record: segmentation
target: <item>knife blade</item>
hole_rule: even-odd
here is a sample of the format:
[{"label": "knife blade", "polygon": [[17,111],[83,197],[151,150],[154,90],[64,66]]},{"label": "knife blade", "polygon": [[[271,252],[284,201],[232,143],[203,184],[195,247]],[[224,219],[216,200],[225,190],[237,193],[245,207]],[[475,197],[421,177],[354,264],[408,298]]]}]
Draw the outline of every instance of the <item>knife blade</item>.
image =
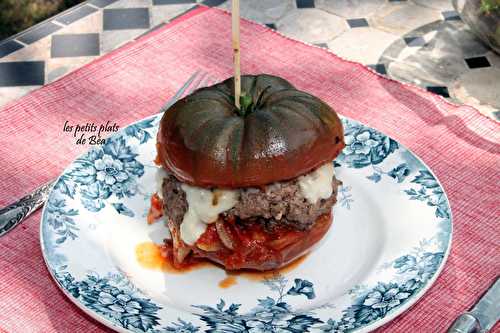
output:
[{"label": "knife blade", "polygon": [[471,310],[460,315],[453,323],[447,331],[449,333],[484,333],[490,330],[500,318],[500,277],[498,277],[486,292],[473,307]]}]

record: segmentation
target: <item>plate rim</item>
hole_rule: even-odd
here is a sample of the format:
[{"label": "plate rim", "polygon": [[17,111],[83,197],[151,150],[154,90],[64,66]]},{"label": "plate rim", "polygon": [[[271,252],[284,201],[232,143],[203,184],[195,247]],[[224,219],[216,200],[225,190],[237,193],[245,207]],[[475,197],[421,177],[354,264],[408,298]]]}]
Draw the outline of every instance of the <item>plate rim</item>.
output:
[{"label": "plate rim", "polygon": [[[54,274],[48,263],[46,256],[44,252],[44,248],[42,242],[40,242],[42,245],[42,253],[45,264],[49,272],[50,276],[57,286],[69,300],[71,300],[72,304],[76,306],[86,314],[90,316],[94,320],[101,324],[118,332],[128,333],[132,331],[126,329],[117,325],[117,324],[105,317],[97,314],[96,312],[90,310],[86,307],[69,293],[66,288],[63,287],[57,279]],[[40,238],[42,233],[40,226]]]},{"label": "plate rim", "polygon": [[[422,299],[429,289],[433,286],[445,267],[450,254],[453,241],[454,226],[453,223],[453,212],[450,201],[444,186],[431,168],[424,162],[420,156],[416,154],[410,149],[383,131],[347,116],[338,113],[340,118],[352,122],[362,125],[362,126],[376,131],[393,140],[402,148],[409,152],[414,158],[418,160],[421,164],[434,178],[443,192],[449,211],[449,238],[441,261],[438,267],[432,276],[420,290],[400,306],[392,311],[391,310],[383,317],[372,322],[351,330],[350,332],[357,333],[370,332],[390,322],[405,313]],[[40,247],[45,265],[52,279],[58,287],[69,300],[87,315],[98,322],[118,332],[128,333],[133,331],[120,326],[111,320],[89,309],[76,298],[71,295],[55,276],[52,267],[48,261],[43,234],[43,229],[47,207],[44,203],[41,214],[39,226],[39,237]],[[126,128],[133,125],[149,119],[154,119],[162,114],[154,114],[135,121],[124,126],[117,132],[106,138],[109,139],[123,135]],[[63,177],[72,166],[78,158],[79,158],[98,146],[93,146],[78,155],[64,168],[55,181],[54,186]],[[48,201],[55,189],[53,185],[48,194]],[[200,327],[204,332],[206,328]]]},{"label": "plate rim", "polygon": [[[454,228],[453,223],[453,211],[445,188],[432,169],[424,162],[420,156],[416,154],[410,149],[382,131],[356,120],[346,117],[345,118],[363,125],[364,126],[374,129],[394,140],[402,147],[412,154],[431,174],[443,190],[449,210],[450,217],[449,218],[449,222],[450,228],[449,237],[443,257],[443,258],[438,268],[433,275],[427,282],[425,286],[418,292],[409,300],[399,307],[400,311],[395,311],[387,315],[379,320],[360,328],[360,333],[365,332],[369,332],[382,326],[397,318],[399,316],[405,313],[418,303],[427,292],[434,284],[444,269],[450,254],[452,245]],[[352,333],[356,333],[355,329]]]}]

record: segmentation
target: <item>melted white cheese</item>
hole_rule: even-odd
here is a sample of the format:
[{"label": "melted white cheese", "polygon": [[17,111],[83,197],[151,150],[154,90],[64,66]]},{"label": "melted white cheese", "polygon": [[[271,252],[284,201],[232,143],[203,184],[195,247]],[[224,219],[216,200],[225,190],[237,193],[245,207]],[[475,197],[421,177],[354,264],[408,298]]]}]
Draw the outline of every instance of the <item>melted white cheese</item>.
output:
[{"label": "melted white cheese", "polygon": [[161,167],[158,167],[156,171],[155,176],[156,192],[158,196],[162,199],[163,199],[163,193],[162,186],[164,178],[168,177],[168,175],[166,171]]},{"label": "melted white cheese", "polygon": [[310,203],[315,204],[318,200],[322,199],[326,199],[330,197],[333,192],[332,183],[332,179],[334,175],[334,170],[333,163],[330,162],[325,164],[318,168],[314,171],[298,178],[298,183],[301,191],[304,196]]},{"label": "melted white cheese", "polygon": [[[215,222],[218,218],[219,214],[234,207],[238,201],[239,197],[239,190],[224,190],[218,189],[210,190],[185,184],[180,186],[186,194],[186,200],[188,204],[188,209],[183,218],[180,228],[180,235],[182,240],[189,245],[193,245],[205,231],[208,224]],[[327,163],[314,171],[298,178],[298,182],[301,192],[310,203],[314,204],[319,200],[328,198],[333,194],[332,181],[334,174],[333,163]],[[164,176],[159,173],[158,176],[162,180]]]},{"label": "melted white cheese", "polygon": [[193,245],[206,230],[207,225],[216,221],[219,214],[234,207],[239,198],[239,191],[231,190],[224,190],[216,189],[212,191],[203,188],[191,186],[183,183],[181,187],[186,194],[186,200],[188,204],[188,209],[184,216],[183,220],[180,227],[180,235],[182,240],[189,245]]}]

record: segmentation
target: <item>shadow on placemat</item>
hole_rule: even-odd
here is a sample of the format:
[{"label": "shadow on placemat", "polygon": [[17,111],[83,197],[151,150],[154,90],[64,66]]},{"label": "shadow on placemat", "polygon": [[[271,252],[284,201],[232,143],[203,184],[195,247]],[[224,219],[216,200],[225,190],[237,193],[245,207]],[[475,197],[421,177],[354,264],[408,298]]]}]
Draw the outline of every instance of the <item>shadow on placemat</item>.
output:
[{"label": "shadow on placemat", "polygon": [[[458,138],[482,150],[495,154],[500,154],[500,147],[495,143],[469,129],[464,120],[457,115],[452,114],[448,115],[444,115],[442,110],[430,99],[422,97],[421,95],[416,93],[409,87],[403,86],[399,83],[394,81],[393,84],[387,84],[388,80],[384,77],[379,77],[379,79],[384,81],[380,86],[385,88],[388,93],[389,93],[403,105],[427,124],[431,126],[444,125]],[[470,108],[469,112],[480,112]]]}]

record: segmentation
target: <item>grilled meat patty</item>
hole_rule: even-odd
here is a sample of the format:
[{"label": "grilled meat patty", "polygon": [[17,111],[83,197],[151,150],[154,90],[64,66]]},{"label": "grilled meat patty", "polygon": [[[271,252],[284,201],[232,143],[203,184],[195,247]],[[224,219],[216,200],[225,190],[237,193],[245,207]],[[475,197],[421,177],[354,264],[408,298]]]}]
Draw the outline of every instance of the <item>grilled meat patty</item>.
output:
[{"label": "grilled meat patty", "polygon": [[[329,198],[319,200],[314,204],[310,203],[301,193],[297,179],[289,181],[270,184],[259,188],[247,188],[241,189],[239,201],[233,208],[223,213],[224,217],[237,217],[241,220],[247,219],[262,222],[267,229],[272,230],[277,226],[287,226],[300,231],[310,229],[320,215],[328,213],[336,201],[338,186],[342,183],[333,177],[332,181],[333,193]],[[166,213],[175,225],[180,225],[187,210],[188,206],[185,193],[181,187],[182,183],[172,175],[168,175],[163,181],[162,188],[163,193],[164,209]]]}]

